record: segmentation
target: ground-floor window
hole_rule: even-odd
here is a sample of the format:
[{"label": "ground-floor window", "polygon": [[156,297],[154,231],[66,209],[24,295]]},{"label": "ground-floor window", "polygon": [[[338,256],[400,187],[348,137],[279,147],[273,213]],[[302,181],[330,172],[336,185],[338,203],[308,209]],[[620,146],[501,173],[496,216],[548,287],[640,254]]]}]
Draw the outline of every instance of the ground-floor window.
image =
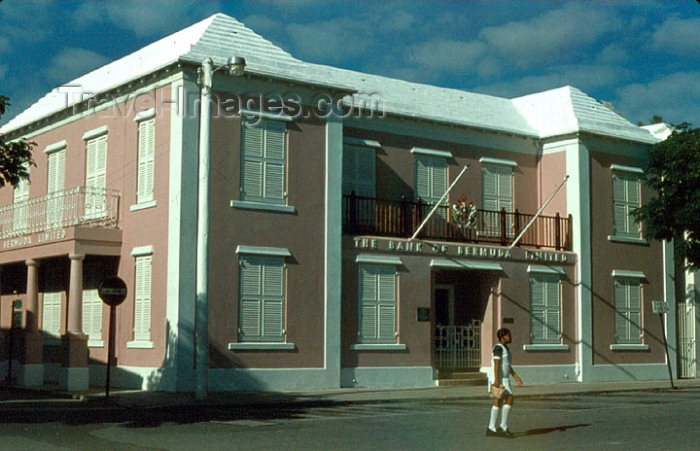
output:
[{"label": "ground-floor window", "polygon": [[561,280],[559,274],[544,274],[530,273],[530,290],[531,344],[559,344],[561,340]]},{"label": "ground-floor window", "polygon": [[61,304],[61,292],[48,292],[43,294],[42,317],[42,331],[46,338],[51,338],[58,339],[60,332]]},{"label": "ground-floor window", "polygon": [[397,301],[397,271],[394,265],[368,264],[361,264],[359,270],[359,342],[364,344],[369,343],[396,343],[398,334],[396,321]]},{"label": "ground-floor window", "polygon": [[148,255],[135,257],[135,272],[134,327],[134,341],[150,341],[151,312],[152,256]]},{"label": "ground-floor window", "polygon": [[642,344],[642,292],[641,279],[637,278],[616,278],[614,295],[615,297],[615,336],[617,344]]},{"label": "ground-floor window", "polygon": [[284,342],[285,278],[285,261],[283,257],[274,256],[242,255],[240,259],[240,273],[239,342]]},{"label": "ground-floor window", "polygon": [[102,310],[103,302],[99,297],[97,289],[83,290],[83,309],[82,313],[83,327],[83,331],[88,337],[88,346],[103,346],[104,344],[102,337]]}]

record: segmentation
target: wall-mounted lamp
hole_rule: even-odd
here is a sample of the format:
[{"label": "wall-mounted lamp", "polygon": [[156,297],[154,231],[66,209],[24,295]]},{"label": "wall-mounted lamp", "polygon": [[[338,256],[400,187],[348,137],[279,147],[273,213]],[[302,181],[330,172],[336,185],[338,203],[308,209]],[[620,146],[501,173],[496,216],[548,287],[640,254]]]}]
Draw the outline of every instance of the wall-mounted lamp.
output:
[{"label": "wall-mounted lamp", "polygon": [[246,61],[243,57],[232,56],[228,58],[226,66],[228,66],[229,70],[229,74],[235,76],[239,76],[243,75],[245,71]]},{"label": "wall-mounted lamp", "polygon": [[232,56],[227,59],[227,63],[214,68],[212,59],[208,58],[203,61],[202,66],[198,68],[197,73],[198,74],[197,83],[199,86],[210,90],[212,86],[212,78],[214,73],[220,70],[227,70],[230,75],[235,76],[242,76],[245,72],[246,60],[242,57]]}]

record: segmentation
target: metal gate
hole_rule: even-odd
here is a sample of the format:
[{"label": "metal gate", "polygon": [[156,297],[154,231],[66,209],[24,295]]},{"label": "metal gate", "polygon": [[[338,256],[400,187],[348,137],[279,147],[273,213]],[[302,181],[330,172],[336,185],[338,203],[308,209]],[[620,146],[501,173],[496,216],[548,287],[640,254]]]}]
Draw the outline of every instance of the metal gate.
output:
[{"label": "metal gate", "polygon": [[480,322],[476,320],[472,320],[469,325],[453,326],[447,326],[437,325],[435,332],[435,345],[434,354],[436,367],[443,369],[479,369],[481,364],[480,335]]},{"label": "metal gate", "polygon": [[678,355],[679,361],[679,378],[695,378],[697,374],[696,343],[696,311],[696,306],[692,298],[688,303],[679,303],[677,313],[679,349]]}]

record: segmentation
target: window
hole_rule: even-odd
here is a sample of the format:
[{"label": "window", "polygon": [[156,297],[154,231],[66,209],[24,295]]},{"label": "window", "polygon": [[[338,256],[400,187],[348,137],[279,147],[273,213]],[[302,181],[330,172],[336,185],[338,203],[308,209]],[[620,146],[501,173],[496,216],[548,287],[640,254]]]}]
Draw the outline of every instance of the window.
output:
[{"label": "window", "polygon": [[[85,134],[84,138],[88,137],[86,144],[86,179],[85,216],[89,219],[103,218],[105,214],[106,161],[107,153],[107,140],[106,127],[104,127]],[[94,135],[100,135],[93,138]]]},{"label": "window", "polygon": [[27,232],[29,215],[29,207],[28,203],[29,197],[29,181],[25,179],[21,179],[18,184],[14,188],[14,195],[13,200],[14,204],[13,211],[13,231],[15,235],[22,234]]},{"label": "window", "polygon": [[155,119],[150,119],[139,122],[138,129],[138,163],[137,186],[137,204],[142,204],[153,201],[154,177],[155,134]]},{"label": "window", "polygon": [[104,346],[102,338],[102,300],[99,298],[97,289],[83,290],[83,307],[82,311],[83,331],[88,337],[88,346],[93,346],[97,347]]},{"label": "window", "polygon": [[639,172],[613,170],[613,235],[617,237],[630,238],[641,238],[641,230],[639,225],[631,214],[631,211],[641,206],[641,182]]},{"label": "window", "polygon": [[152,260],[152,255],[144,255],[135,257],[134,321],[134,341],[139,342],[150,342],[151,310]]},{"label": "window", "polygon": [[559,275],[551,274],[530,274],[530,305],[531,327],[531,344],[559,344],[561,340],[561,281]]},{"label": "window", "polygon": [[615,336],[617,344],[626,345],[642,344],[642,298],[641,279],[636,277],[621,277],[615,279],[615,288],[614,292],[615,302]]},{"label": "window", "polygon": [[435,157],[417,154],[415,157],[415,192],[417,197],[420,197],[423,203],[433,204],[437,203],[447,190],[447,163],[445,158]]},{"label": "window", "polygon": [[62,227],[63,215],[64,199],[62,191],[64,190],[66,149],[65,146],[52,152],[48,153],[48,176],[47,191],[48,195],[46,217],[48,228]]},{"label": "window", "polygon": [[286,123],[280,120],[269,119],[264,117],[252,117],[242,116],[242,138],[241,191],[241,200],[251,202],[264,203],[282,205],[286,204]]},{"label": "window", "polygon": [[283,256],[251,255],[242,255],[240,259],[239,330],[239,342],[284,342],[285,276],[286,265]]},{"label": "window", "polygon": [[349,139],[346,138],[343,150],[343,195],[349,195],[354,191],[357,196],[372,198],[376,197],[376,149],[373,147],[379,147],[379,144],[372,141]]},{"label": "window", "polygon": [[51,338],[58,339],[60,332],[61,304],[61,292],[47,292],[43,294],[42,319],[42,331],[46,338]]},{"label": "window", "polygon": [[[494,164],[484,164],[482,167],[482,181],[483,185],[482,200],[482,208],[488,212],[500,212],[503,208],[507,212],[513,212],[513,171],[512,166],[508,165]],[[500,235],[501,231],[501,226],[500,215],[489,213],[484,214],[484,231],[489,234]],[[512,217],[508,214],[506,226],[506,233],[510,235],[513,233],[512,226],[513,222]]]},{"label": "window", "polygon": [[397,271],[394,265],[368,264],[360,264],[359,269],[359,291],[358,295],[359,301],[359,342],[363,344],[392,344],[396,342],[398,336],[396,319],[397,307]]}]

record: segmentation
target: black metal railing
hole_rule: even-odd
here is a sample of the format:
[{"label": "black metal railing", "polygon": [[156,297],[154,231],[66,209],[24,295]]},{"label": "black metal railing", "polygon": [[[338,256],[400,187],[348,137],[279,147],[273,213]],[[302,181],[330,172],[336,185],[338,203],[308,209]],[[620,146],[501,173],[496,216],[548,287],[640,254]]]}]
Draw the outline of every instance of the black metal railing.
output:
[{"label": "black metal railing", "polygon": [[[440,205],[427,222],[419,234],[418,238],[425,238],[459,242],[490,243],[506,246],[511,244],[532,219],[536,215],[517,211],[508,212],[504,209],[496,211],[477,209],[472,218],[466,219],[461,213],[457,213],[448,205]],[[435,205],[424,203],[419,199],[415,202],[403,198],[399,201],[394,201],[351,195],[343,196],[343,233],[410,238],[428,215]],[[560,250],[572,250],[572,224],[571,215],[562,218],[558,213],[554,216],[538,216],[518,241],[519,246]]]}]

